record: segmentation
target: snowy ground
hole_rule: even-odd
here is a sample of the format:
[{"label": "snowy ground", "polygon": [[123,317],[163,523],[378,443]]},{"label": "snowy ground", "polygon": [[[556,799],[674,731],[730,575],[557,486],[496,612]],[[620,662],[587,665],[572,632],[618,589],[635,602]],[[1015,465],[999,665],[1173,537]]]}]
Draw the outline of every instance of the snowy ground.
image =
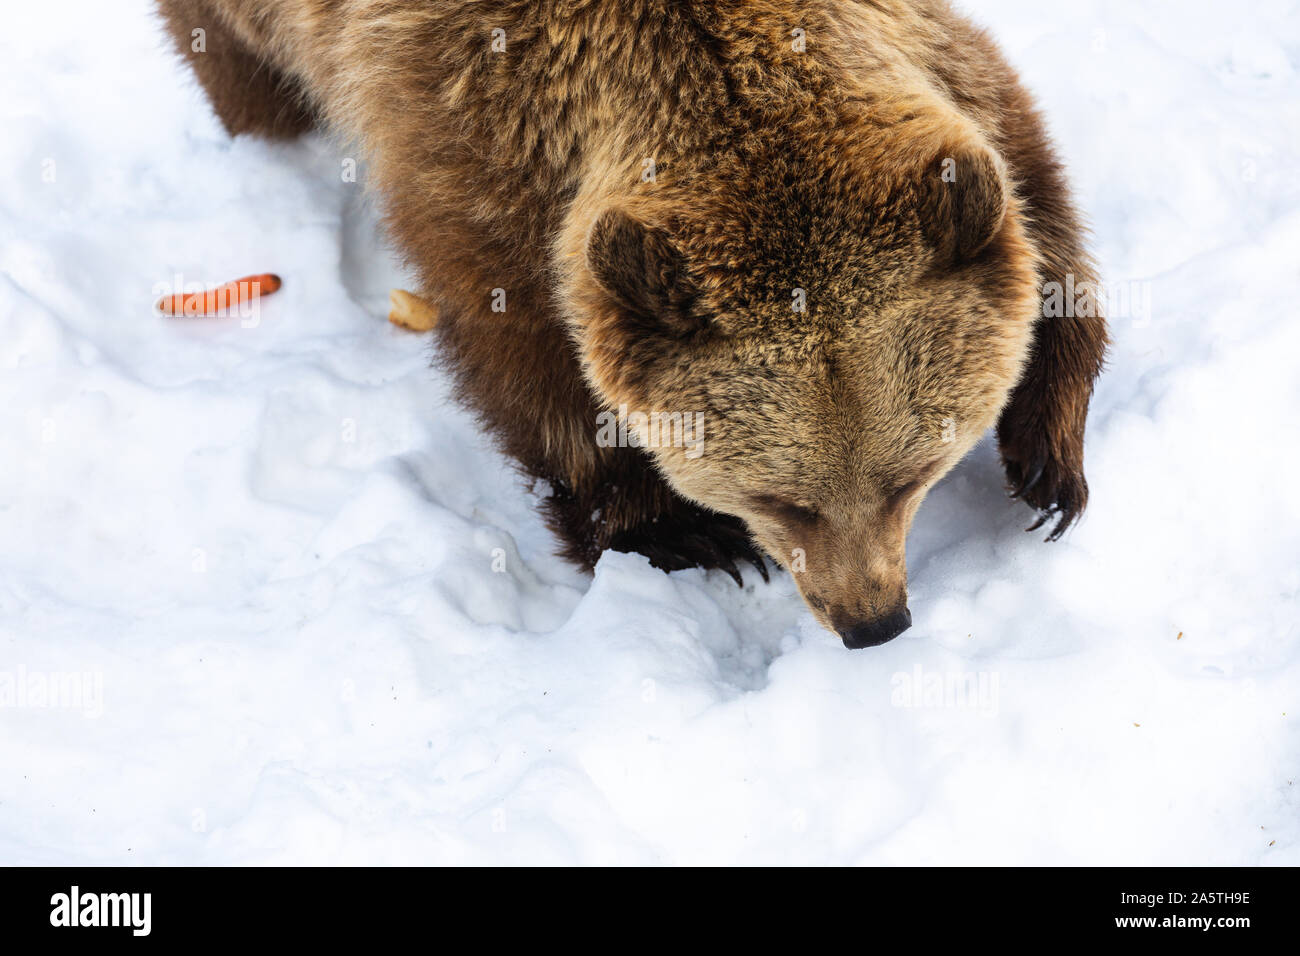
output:
[{"label": "snowy ground", "polygon": [[[1300,324],[1300,12],[1294,2],[1259,2],[1227,17],[1211,2],[969,0],[1042,96],[1095,229],[1111,290],[1138,292],[1114,320],[1114,355],[1094,401],[1089,452],[1092,509],[1061,544],[1022,533],[1031,513],[1003,497],[993,446],[984,444],[929,497],[910,540],[912,630],[884,648],[852,653],[810,620],[785,577],[739,590],[722,574],[660,574],[638,556],[607,554],[590,580],[555,559],[531,495],[448,396],[422,339],[387,327],[383,299],[396,274],[356,185],[340,181],[341,149],[317,137],[289,147],[227,139],[160,37],[144,0],[15,5],[0,39],[0,548],[0,863],[358,863],[362,862],[1300,863],[1300,507],[1297,503]],[[252,323],[165,320],[150,313],[158,283],[216,281],[273,269],[287,281]]]}]

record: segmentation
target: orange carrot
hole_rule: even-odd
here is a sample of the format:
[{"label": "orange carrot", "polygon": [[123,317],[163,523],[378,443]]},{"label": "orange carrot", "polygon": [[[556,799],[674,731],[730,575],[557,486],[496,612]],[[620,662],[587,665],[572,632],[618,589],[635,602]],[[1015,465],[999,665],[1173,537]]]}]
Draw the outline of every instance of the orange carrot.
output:
[{"label": "orange carrot", "polygon": [[262,274],[242,278],[203,292],[186,294],[175,294],[162,298],[155,306],[162,314],[174,316],[211,316],[224,314],[229,308],[275,292],[281,287],[281,279],[273,274]]}]

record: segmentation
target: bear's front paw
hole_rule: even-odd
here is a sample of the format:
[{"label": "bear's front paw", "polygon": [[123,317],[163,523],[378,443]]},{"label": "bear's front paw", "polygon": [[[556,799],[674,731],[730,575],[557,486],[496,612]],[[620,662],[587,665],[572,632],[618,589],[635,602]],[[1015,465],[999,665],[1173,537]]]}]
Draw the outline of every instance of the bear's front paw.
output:
[{"label": "bear's front paw", "polygon": [[1045,435],[1030,441],[1003,438],[1000,430],[1001,451],[1011,497],[1021,499],[1039,512],[1039,517],[1026,531],[1035,531],[1049,522],[1054,522],[1046,541],[1056,541],[1080,516],[1088,503],[1088,486],[1083,472],[1081,452],[1077,453],[1072,449],[1054,448]]},{"label": "bear's front paw", "polygon": [[709,511],[683,502],[675,512],[661,515],[615,535],[609,546],[614,550],[640,553],[646,556],[654,567],[667,571],[691,568],[719,569],[730,575],[739,587],[744,585],[738,562],[746,562],[752,565],[766,582],[769,577],[764,555],[754,542],[744,523],[735,517]]}]

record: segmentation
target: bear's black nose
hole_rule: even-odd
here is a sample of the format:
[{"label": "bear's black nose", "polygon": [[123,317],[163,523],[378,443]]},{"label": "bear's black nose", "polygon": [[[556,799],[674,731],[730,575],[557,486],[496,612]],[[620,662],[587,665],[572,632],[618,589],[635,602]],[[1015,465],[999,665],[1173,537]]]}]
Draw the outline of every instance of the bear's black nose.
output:
[{"label": "bear's black nose", "polygon": [[840,630],[844,645],[850,649],[859,649],[883,644],[895,638],[911,626],[911,616],[908,608],[904,607],[886,616],[866,623],[857,624]]}]

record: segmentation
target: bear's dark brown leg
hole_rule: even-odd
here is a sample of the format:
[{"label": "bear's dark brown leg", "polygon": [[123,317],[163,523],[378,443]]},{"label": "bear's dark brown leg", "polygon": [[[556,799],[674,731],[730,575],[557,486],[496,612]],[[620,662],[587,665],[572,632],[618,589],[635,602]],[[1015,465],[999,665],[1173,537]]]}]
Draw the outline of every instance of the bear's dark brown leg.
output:
[{"label": "bear's dark brown leg", "polygon": [[1083,469],[1083,449],[1086,418],[1094,380],[1103,360],[1106,338],[1102,319],[1056,318],[1044,317],[1038,321],[1033,351],[1023,377],[1002,414],[996,432],[1011,492],[1039,511],[1040,516],[1031,531],[1055,519],[1048,540],[1056,540],[1079,516],[1088,502],[1088,488]]},{"label": "bear's dark brown leg", "polygon": [[697,567],[723,570],[731,576],[738,586],[743,586],[743,578],[737,562],[745,562],[757,569],[764,581],[769,580],[769,574],[762,551],[756,546],[748,529],[739,518],[707,510],[678,497],[671,509],[642,524],[623,530],[612,536],[608,546],[610,550],[640,553],[648,558],[652,566],[668,571]]},{"label": "bear's dark brown leg", "polygon": [[1040,518],[1030,531],[1054,520],[1049,540],[1057,539],[1079,516],[1088,502],[1088,488],[1083,469],[1083,450],[1086,419],[1094,381],[1101,369],[1108,340],[1095,269],[1083,245],[1084,229],[1070,198],[1064,174],[1030,99],[1018,86],[1007,87],[1006,122],[999,144],[1014,173],[1029,222],[1029,231],[1042,256],[1043,310],[1036,324],[1032,351],[1021,379],[1001,415],[996,432],[1011,492],[1039,511]]},{"label": "bear's dark brown leg", "polygon": [[640,553],[655,567],[668,571],[697,567],[724,570],[741,586],[744,580],[737,564],[744,562],[754,566],[765,581],[769,576],[765,558],[741,519],[705,509],[680,497],[655,474],[652,465],[638,451],[623,452],[621,462],[597,485],[578,491],[551,479],[552,491],[544,506],[551,527],[565,544],[563,556],[590,571],[604,550]]},{"label": "bear's dark brown leg", "polygon": [[245,133],[274,138],[293,138],[314,126],[315,119],[299,85],[292,79],[259,57],[244,44],[205,0],[158,0],[158,5],[179,52],[187,59],[206,92],[215,112],[230,135]]}]

